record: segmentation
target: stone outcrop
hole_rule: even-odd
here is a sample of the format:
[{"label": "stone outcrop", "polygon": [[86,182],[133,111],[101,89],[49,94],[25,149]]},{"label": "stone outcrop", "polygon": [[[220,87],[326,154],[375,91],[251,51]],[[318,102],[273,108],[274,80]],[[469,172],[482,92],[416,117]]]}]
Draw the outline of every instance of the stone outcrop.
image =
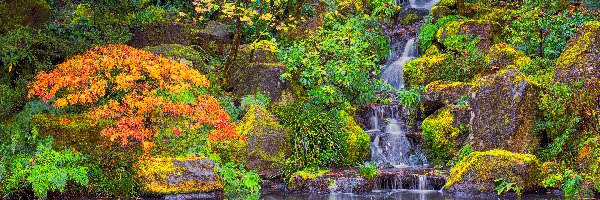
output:
[{"label": "stone outcrop", "polygon": [[214,170],[214,162],[207,158],[201,157],[171,158],[151,157],[140,160],[137,165],[138,171],[137,176],[142,186],[141,190],[143,194],[155,195],[178,194],[187,194],[208,193],[218,191],[222,191],[222,187]]}]

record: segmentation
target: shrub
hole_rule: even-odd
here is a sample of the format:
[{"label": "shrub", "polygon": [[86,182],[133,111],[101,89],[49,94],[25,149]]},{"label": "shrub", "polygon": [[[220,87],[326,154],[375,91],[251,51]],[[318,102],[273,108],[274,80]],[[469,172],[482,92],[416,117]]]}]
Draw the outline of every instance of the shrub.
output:
[{"label": "shrub", "polygon": [[368,18],[351,18],[341,22],[334,20],[327,23],[324,28],[320,29],[315,37],[294,42],[290,47],[282,48],[279,54],[280,59],[286,66],[286,72],[282,76],[294,84],[301,85],[317,103],[327,105],[337,105],[344,102],[357,103],[368,103],[377,97],[376,91],[383,87],[381,81],[372,78],[381,68],[380,62],[386,57],[388,42],[379,29],[372,26]]},{"label": "shrub", "polygon": [[421,27],[418,37],[420,42],[420,47],[422,51],[426,51],[435,41],[435,37],[437,32],[439,28],[443,27],[448,23],[462,19],[463,17],[455,15],[451,15],[439,19],[434,22],[430,21],[426,21],[428,22],[422,26]]},{"label": "shrub", "polygon": [[252,171],[246,171],[243,166],[237,167],[233,162],[229,162],[221,166],[219,164],[215,167],[218,174],[221,179],[222,184],[224,188],[225,193],[228,198],[236,199],[240,198],[249,199],[258,199],[260,195],[259,191],[261,187],[259,183],[260,179],[259,175]]},{"label": "shrub", "polygon": [[365,178],[369,180],[372,180],[377,177],[378,173],[378,170],[376,165],[373,165],[369,163],[365,163],[364,165],[359,166],[358,170],[360,175]]},{"label": "shrub", "polygon": [[111,45],[94,48],[59,65],[53,70],[47,73],[42,71],[36,75],[36,80],[31,83],[30,96],[36,96],[58,108],[69,106],[88,109],[87,115],[92,119],[105,119],[115,121],[115,126],[104,129],[101,133],[112,141],[119,140],[122,145],[127,146],[134,142],[140,142],[145,150],[150,151],[154,144],[152,140],[155,134],[160,131],[187,131],[194,132],[209,129],[209,139],[216,141],[228,138],[238,138],[230,119],[226,112],[219,105],[215,98],[204,93],[208,87],[208,80],[197,71],[181,64],[154,54],[123,45]]},{"label": "shrub", "polygon": [[347,134],[344,129],[344,124],[338,120],[336,111],[327,111],[320,107],[308,104],[300,103],[286,106],[278,110],[279,120],[280,124],[289,129],[291,135],[290,139],[291,151],[291,155],[287,160],[287,172],[291,172],[308,167],[326,167],[338,165],[341,161],[345,148],[344,144],[347,139]]},{"label": "shrub", "polygon": [[0,118],[6,118],[16,111],[18,107],[22,106],[24,103],[25,96],[25,91],[20,88],[16,88],[6,85],[1,84],[0,87]]},{"label": "shrub", "polygon": [[83,165],[85,159],[81,154],[69,149],[58,151],[52,150],[52,140],[51,139],[39,143],[36,152],[32,155],[20,154],[15,157],[8,164],[9,172],[3,179],[2,188],[7,194],[11,194],[22,188],[26,188],[30,184],[36,197],[46,198],[49,191],[57,191],[64,192],[68,182],[75,183],[82,186],[87,186],[89,182],[88,175],[88,168]]}]

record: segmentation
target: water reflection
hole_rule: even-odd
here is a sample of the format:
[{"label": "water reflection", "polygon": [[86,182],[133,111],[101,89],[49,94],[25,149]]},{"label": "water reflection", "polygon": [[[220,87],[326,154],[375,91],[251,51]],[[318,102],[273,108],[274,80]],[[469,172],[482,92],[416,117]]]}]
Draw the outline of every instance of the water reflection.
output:
[{"label": "water reflection", "polygon": [[[326,195],[312,194],[298,194],[276,193],[263,194],[260,199],[269,200],[302,200],[306,199],[317,200],[451,200],[455,199],[443,195],[443,193],[435,190],[387,190],[383,191],[374,191],[370,193],[359,194],[345,193],[330,194]],[[523,200],[546,200],[563,199],[557,196],[542,194],[535,194],[533,195],[526,195],[521,198]],[[497,198],[500,199],[507,199],[505,198]]]}]

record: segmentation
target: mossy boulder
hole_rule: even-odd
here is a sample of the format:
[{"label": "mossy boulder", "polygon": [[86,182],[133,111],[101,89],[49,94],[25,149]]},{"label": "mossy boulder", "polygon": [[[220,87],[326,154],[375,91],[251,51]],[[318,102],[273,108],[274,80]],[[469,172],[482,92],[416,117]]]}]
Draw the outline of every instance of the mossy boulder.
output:
[{"label": "mossy boulder", "polygon": [[374,186],[374,182],[363,177],[355,170],[332,171],[326,170],[305,169],[304,170],[293,173],[288,180],[287,184],[289,191],[299,193],[319,194],[340,193],[363,193],[372,191]]},{"label": "mossy boulder", "polygon": [[460,149],[460,142],[455,141],[459,136],[460,130],[454,126],[454,116],[450,112],[450,108],[444,108],[427,117],[422,123],[423,141],[424,146],[428,153],[430,160],[437,164],[444,164],[454,156],[458,152],[457,149]]},{"label": "mossy boulder", "polygon": [[535,132],[535,120],[539,119],[540,113],[538,107],[540,87],[525,76],[515,69],[510,69],[501,71],[496,74],[484,77],[478,80],[471,90],[471,95],[468,102],[471,109],[471,119],[470,123],[472,132],[468,142],[472,146],[474,150],[481,151],[493,149],[503,149],[520,153],[533,153],[538,146],[539,142]]},{"label": "mossy boulder", "polygon": [[440,6],[452,7],[457,5],[457,0],[441,0],[438,2],[439,3],[435,5]]},{"label": "mossy boulder", "polygon": [[485,51],[489,50],[491,46],[496,42],[493,41],[498,41],[499,39],[501,28],[500,24],[496,22],[487,20],[464,20],[460,21],[455,21],[448,23],[437,31],[436,36],[437,41],[441,44],[444,44],[445,39],[452,35],[459,34],[466,34],[475,36],[479,38],[480,40],[477,46],[479,50]]},{"label": "mossy boulder", "polygon": [[579,131],[599,131],[593,128],[600,124],[597,110],[600,109],[600,33],[600,21],[593,21],[587,23],[581,27],[578,33],[570,39],[564,51],[558,59],[554,74],[554,82],[565,84],[572,87],[577,88],[576,93],[572,98],[569,108],[573,113],[581,117]]},{"label": "mossy boulder", "polygon": [[277,55],[273,51],[262,49],[252,49],[249,45],[240,47],[237,58],[235,62],[228,73],[230,77],[227,77],[227,85],[233,89],[233,93],[238,97],[255,94],[259,92],[263,94],[268,94],[275,103],[280,100],[283,92],[289,88],[289,83],[285,82],[280,79],[281,75],[285,72],[285,67],[282,63],[278,61]]},{"label": "mossy boulder", "polygon": [[290,148],[288,144],[289,136],[285,128],[279,125],[271,114],[264,108],[258,105],[251,105],[238,128],[241,135],[245,136],[246,142],[241,153],[241,162],[250,170],[254,170],[266,179],[271,179],[281,174],[285,158],[289,154]]},{"label": "mossy boulder", "polygon": [[491,47],[488,53],[485,58],[487,63],[489,63],[490,67],[488,74],[490,74],[494,72],[512,65],[518,69],[528,64],[532,60],[525,55],[522,51],[515,49],[504,43],[500,43],[495,45]]},{"label": "mossy boulder", "polygon": [[422,108],[425,115],[428,115],[443,107],[447,105],[453,104],[457,104],[461,99],[465,101],[471,87],[470,83],[456,82],[449,83],[442,81],[434,81],[426,86],[422,95],[421,102]]},{"label": "mossy boulder", "polygon": [[487,68],[486,67],[483,62],[477,63],[466,63],[458,61],[457,59],[461,59],[454,54],[448,53],[440,53],[436,54],[428,54],[412,60],[407,63],[403,69],[404,81],[406,87],[425,86],[435,81],[458,82],[467,82],[471,80]]},{"label": "mossy boulder", "polygon": [[473,152],[466,157],[457,165],[451,170],[449,179],[445,186],[446,192],[452,196],[459,198],[493,198],[497,195],[496,187],[501,183],[495,181],[501,178],[508,183],[512,183],[521,188],[523,192],[528,192],[536,190],[540,187],[540,163],[534,155],[514,153],[503,150],[491,150],[483,152]]},{"label": "mossy boulder", "polygon": [[215,70],[208,67],[206,63],[207,56],[203,53],[202,53],[195,49],[191,46],[186,46],[178,44],[163,44],[156,46],[148,47],[144,48],[144,50],[152,52],[155,54],[159,54],[165,57],[170,58],[195,69],[196,69],[205,74]]},{"label": "mossy boulder", "polygon": [[353,166],[357,164],[361,164],[365,161],[369,159],[370,155],[370,136],[358,125],[353,117],[342,111],[339,114],[339,118],[344,121],[346,131],[348,134],[346,141],[344,154],[343,155],[343,163],[347,165]]},{"label": "mossy boulder", "polygon": [[431,11],[431,15],[435,21],[436,20],[439,19],[443,17],[448,16],[452,14],[452,10],[445,6],[441,6],[440,5],[432,7]]},{"label": "mossy boulder", "polygon": [[214,162],[207,158],[201,157],[167,158],[159,157],[149,157],[140,160],[136,166],[138,170],[137,177],[141,184],[141,190],[143,194],[154,195],[176,194],[195,193],[205,193],[217,191],[222,191],[223,188],[219,182],[218,177],[214,170]]},{"label": "mossy boulder", "polygon": [[22,26],[30,26],[36,28],[40,28],[45,23],[49,21],[51,16],[51,8],[46,0],[8,0],[0,2],[0,33],[16,29]]}]

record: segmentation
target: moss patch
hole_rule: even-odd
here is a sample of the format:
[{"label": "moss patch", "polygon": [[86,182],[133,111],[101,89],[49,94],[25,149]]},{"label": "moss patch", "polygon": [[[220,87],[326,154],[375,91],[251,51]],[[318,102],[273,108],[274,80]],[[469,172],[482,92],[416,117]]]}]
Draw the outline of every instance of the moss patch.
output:
[{"label": "moss patch", "polygon": [[485,56],[486,62],[490,63],[491,70],[502,69],[509,65],[513,65],[519,69],[523,67],[528,64],[532,60],[523,53],[523,52],[513,48],[506,44],[502,43],[501,44],[497,44],[491,47],[489,53]]},{"label": "moss patch", "polygon": [[427,150],[429,155],[432,159],[434,163],[445,164],[455,153],[453,141],[457,137],[459,133],[459,129],[453,126],[454,117],[451,113],[449,108],[445,108],[438,111],[424,120],[422,124],[423,135],[424,141],[424,145]]},{"label": "moss patch", "polygon": [[349,115],[345,112],[340,112],[339,114],[340,119],[345,120],[345,128],[348,135],[346,142],[346,148],[344,152],[344,156],[343,160],[344,164],[349,165],[361,164],[361,163],[369,158],[370,150],[370,137],[355,121],[353,117]]}]

